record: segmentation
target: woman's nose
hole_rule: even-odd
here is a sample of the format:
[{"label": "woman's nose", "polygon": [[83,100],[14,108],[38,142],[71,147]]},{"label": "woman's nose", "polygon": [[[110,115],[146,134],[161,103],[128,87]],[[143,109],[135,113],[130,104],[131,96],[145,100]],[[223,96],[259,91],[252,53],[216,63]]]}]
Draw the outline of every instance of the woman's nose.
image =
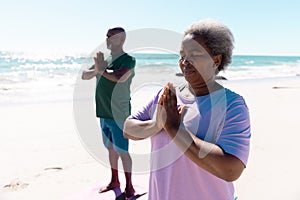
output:
[{"label": "woman's nose", "polygon": [[181,58],[181,61],[183,65],[191,64],[190,63],[190,62],[187,56],[185,56]]}]

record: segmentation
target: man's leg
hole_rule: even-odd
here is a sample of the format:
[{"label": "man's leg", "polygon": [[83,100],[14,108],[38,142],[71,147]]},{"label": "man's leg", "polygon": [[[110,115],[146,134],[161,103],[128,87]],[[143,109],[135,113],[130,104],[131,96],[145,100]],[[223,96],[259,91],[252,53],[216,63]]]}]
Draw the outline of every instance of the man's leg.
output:
[{"label": "man's leg", "polygon": [[128,152],[129,142],[129,140],[123,136],[123,131],[124,121],[115,121],[115,125],[111,127],[112,129],[113,144],[114,148],[118,153],[121,158],[125,174],[126,184],[125,191],[126,197],[131,197],[135,192],[134,188],[133,188],[131,176],[132,172],[132,161],[131,157]]},{"label": "man's leg", "polygon": [[122,162],[125,174],[126,184],[125,191],[126,197],[132,197],[130,196],[134,195],[135,191],[132,184],[131,173],[132,175],[132,160],[129,153],[127,152],[123,153],[120,154],[120,155]]},{"label": "man's leg", "polygon": [[109,127],[109,121],[105,119],[100,119],[100,123],[102,131],[102,135],[103,143],[108,150],[109,154],[109,159],[111,170],[111,179],[110,183],[106,186],[100,188],[99,193],[107,192],[108,191],[120,186],[120,184],[118,176],[118,163],[119,155],[114,149],[112,143],[112,135],[111,131]]},{"label": "man's leg", "polygon": [[111,168],[111,180],[109,184],[107,186],[100,188],[99,193],[107,192],[108,191],[113,189],[117,187],[120,187],[120,184],[118,176],[118,162],[119,154],[114,150],[112,146],[108,148],[109,154],[109,160]]},{"label": "man's leg", "polygon": [[120,186],[119,178],[118,177],[118,162],[119,154],[115,151],[113,147],[112,146],[108,149],[109,153],[109,158],[111,169],[112,174],[111,179],[110,185],[111,184],[112,184]]}]

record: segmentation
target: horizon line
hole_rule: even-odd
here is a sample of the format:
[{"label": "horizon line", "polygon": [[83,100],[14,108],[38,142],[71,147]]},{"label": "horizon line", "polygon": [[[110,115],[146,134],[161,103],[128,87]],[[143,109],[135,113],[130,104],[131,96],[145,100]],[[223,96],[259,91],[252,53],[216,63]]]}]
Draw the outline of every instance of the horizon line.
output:
[{"label": "horizon line", "polygon": [[[47,54],[51,55],[55,54],[56,55],[61,55],[65,54],[69,56],[71,54],[91,55],[91,52],[82,51],[70,50],[63,50],[59,51],[55,50],[56,51],[50,50],[44,50],[40,51],[34,50],[13,50],[5,49],[1,50],[0,48],[0,52],[10,53],[25,54],[36,54],[47,55]],[[232,57],[233,56],[257,56],[282,57],[300,57],[300,54],[296,55],[297,54],[270,54],[262,53],[264,54],[254,53],[233,53]],[[126,53],[133,54],[159,54],[172,55],[176,55],[178,54],[165,52],[159,51],[141,51],[139,52],[128,52]]]}]

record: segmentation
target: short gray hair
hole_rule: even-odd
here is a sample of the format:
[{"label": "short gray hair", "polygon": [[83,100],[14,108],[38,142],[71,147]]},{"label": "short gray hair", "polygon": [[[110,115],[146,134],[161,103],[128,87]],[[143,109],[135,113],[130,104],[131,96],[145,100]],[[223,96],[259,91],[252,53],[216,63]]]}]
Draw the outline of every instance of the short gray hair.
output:
[{"label": "short gray hair", "polygon": [[222,61],[220,65],[218,67],[218,71],[220,71],[224,70],[226,66],[227,66],[231,63],[232,51],[234,47],[233,42],[234,44],[234,39],[233,35],[227,26],[213,19],[206,19],[194,23],[189,26],[184,33],[184,36],[189,34],[203,39],[206,45],[209,49],[213,55],[222,55]]}]

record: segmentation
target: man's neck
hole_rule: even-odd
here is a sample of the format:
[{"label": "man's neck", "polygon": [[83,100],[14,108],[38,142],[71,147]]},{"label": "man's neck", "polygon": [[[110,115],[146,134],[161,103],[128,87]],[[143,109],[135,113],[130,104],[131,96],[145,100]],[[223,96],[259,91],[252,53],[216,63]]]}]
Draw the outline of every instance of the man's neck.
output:
[{"label": "man's neck", "polygon": [[111,50],[111,53],[109,53],[113,56],[112,57],[118,56],[124,54],[124,52],[122,48],[121,49]]}]

